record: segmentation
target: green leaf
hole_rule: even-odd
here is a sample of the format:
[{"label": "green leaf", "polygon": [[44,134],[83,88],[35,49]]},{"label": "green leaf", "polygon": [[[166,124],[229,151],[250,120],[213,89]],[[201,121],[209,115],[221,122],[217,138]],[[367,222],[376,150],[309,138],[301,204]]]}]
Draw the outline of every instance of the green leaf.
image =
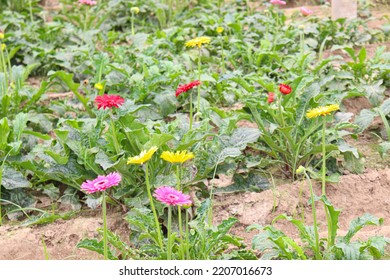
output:
[{"label": "green leaf", "polygon": [[213,193],[225,193],[248,192],[257,192],[268,189],[270,186],[270,184],[267,179],[256,173],[250,173],[246,176],[239,174],[234,174],[233,179],[234,183],[226,187],[222,187],[214,189]]},{"label": "green leaf", "polygon": [[360,127],[359,132],[362,132],[368,128],[371,124],[376,116],[378,116],[378,113],[370,109],[363,109],[357,117],[356,117],[354,122]]},{"label": "green leaf", "polygon": [[27,125],[28,118],[28,114],[24,113],[20,113],[16,115],[14,120],[13,123],[14,140],[15,142],[19,141],[23,132]]},{"label": "green leaf", "polygon": [[229,146],[232,146],[241,150],[245,149],[248,143],[253,143],[257,141],[261,134],[262,133],[258,130],[260,129],[252,128],[240,127],[234,131],[230,139],[229,140]]},{"label": "green leaf", "polygon": [[380,80],[375,83],[368,85],[362,85],[362,88],[365,92],[371,104],[375,107],[381,106],[380,105],[381,103],[384,98],[384,93],[386,89],[386,87],[384,86],[380,86],[383,84],[383,80]]},{"label": "green leaf", "polygon": [[[104,255],[104,248],[103,241],[98,242],[96,239],[84,239],[77,244],[77,248],[82,248],[90,250],[98,253],[102,255]],[[118,258],[112,255],[111,251],[109,249],[108,251],[108,258],[111,260],[117,260]]]},{"label": "green leaf", "polygon": [[3,171],[2,185],[3,185],[5,189],[11,190],[19,188],[28,188],[32,186],[31,184],[24,176],[21,172],[16,170],[12,167],[5,165]]},{"label": "green leaf", "polygon": [[367,56],[366,48],[364,46],[360,51],[358,55],[359,61],[360,63],[364,63]]},{"label": "green leaf", "polygon": [[335,247],[341,249],[343,253],[344,257],[341,259],[348,260],[359,260],[360,258],[360,254],[359,247],[361,247],[357,244],[341,243],[339,243],[335,245]]},{"label": "green leaf", "polygon": [[387,142],[383,142],[379,144],[379,152],[381,157],[383,158],[385,155],[390,149],[390,143],[388,140]]},{"label": "green leaf", "polygon": [[379,109],[382,111],[385,116],[390,114],[390,98],[389,98],[385,100],[381,105]]},{"label": "green leaf", "polygon": [[330,247],[334,244],[337,233],[338,227],[339,229],[338,223],[341,210],[335,209],[334,207],[326,197],[327,196],[321,196],[320,199],[324,204],[329,215],[328,231],[330,232],[330,240],[328,240]]},{"label": "green leaf", "polygon": [[351,221],[350,224],[348,232],[343,238],[344,243],[349,243],[353,236],[361,229],[365,226],[370,225],[374,225],[379,226],[383,224],[383,218],[378,218],[368,213],[364,213],[363,216],[357,218]]}]

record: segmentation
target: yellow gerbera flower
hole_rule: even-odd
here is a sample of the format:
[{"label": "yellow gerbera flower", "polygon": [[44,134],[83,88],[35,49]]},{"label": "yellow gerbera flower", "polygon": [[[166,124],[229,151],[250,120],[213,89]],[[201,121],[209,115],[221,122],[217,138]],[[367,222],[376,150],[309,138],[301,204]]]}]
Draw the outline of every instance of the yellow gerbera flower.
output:
[{"label": "yellow gerbera flower", "polygon": [[217,33],[221,33],[225,30],[224,29],[223,27],[217,27],[217,30],[216,28]]},{"label": "yellow gerbera flower", "polygon": [[194,154],[192,152],[182,151],[175,152],[164,151],[161,156],[162,159],[171,163],[184,163],[184,162],[193,158],[194,158]]},{"label": "yellow gerbera flower", "polygon": [[306,116],[309,118],[316,118],[314,117],[329,115],[331,112],[339,110],[339,105],[335,104],[331,104],[333,105],[323,106],[322,106],[309,110],[306,114]]},{"label": "yellow gerbera flower", "polygon": [[210,43],[211,39],[208,37],[201,36],[203,37],[198,37],[188,41],[185,44],[186,47],[193,47],[198,46],[196,47],[200,48],[202,44],[206,44]]},{"label": "yellow gerbera flower", "polygon": [[4,39],[4,32],[3,34],[0,30],[0,40]]},{"label": "yellow gerbera flower", "polygon": [[140,153],[140,155],[128,158],[127,164],[142,164],[149,160],[151,158],[158,148],[155,145],[148,150],[145,150]]},{"label": "yellow gerbera flower", "polygon": [[103,84],[99,83],[96,83],[94,86],[94,88],[98,90],[102,90],[103,88]]}]

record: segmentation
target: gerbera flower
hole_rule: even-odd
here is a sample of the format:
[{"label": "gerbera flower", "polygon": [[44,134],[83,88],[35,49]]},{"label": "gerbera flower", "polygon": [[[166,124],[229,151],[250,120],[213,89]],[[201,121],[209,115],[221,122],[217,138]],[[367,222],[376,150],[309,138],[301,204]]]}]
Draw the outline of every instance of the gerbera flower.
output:
[{"label": "gerbera flower", "polygon": [[314,117],[329,115],[331,112],[339,110],[339,105],[335,104],[331,104],[333,105],[323,106],[322,106],[309,110],[306,114],[306,116],[309,118],[316,118]]},{"label": "gerbera flower", "polygon": [[285,1],[277,0],[270,0],[270,3],[273,4],[282,5],[286,5],[286,2]]},{"label": "gerbera flower", "polygon": [[200,37],[197,37],[193,39],[186,42],[185,45],[187,47],[193,47],[197,46],[199,48],[203,45],[201,44],[206,44],[210,43],[211,39],[209,37],[205,37],[204,36]]},{"label": "gerbera flower", "polygon": [[191,152],[184,151],[172,152],[168,151],[165,151],[161,154],[161,158],[171,163],[183,163],[193,158],[194,158],[194,154]]},{"label": "gerbera flower", "polygon": [[4,33],[0,31],[0,40],[4,39]]},{"label": "gerbera flower", "polygon": [[142,164],[149,160],[151,158],[158,148],[155,145],[148,150],[145,150],[141,152],[138,156],[130,157],[128,159],[127,164]]},{"label": "gerbera flower", "polygon": [[97,2],[96,1],[86,0],[79,0],[79,3],[92,6],[97,4]]},{"label": "gerbera flower", "polygon": [[292,92],[292,88],[288,85],[284,84],[280,84],[279,87],[280,92],[285,95],[287,95],[291,93]]},{"label": "gerbera flower", "polygon": [[102,90],[104,86],[102,86],[104,85],[100,83],[96,83],[94,86],[94,88],[98,90]]},{"label": "gerbera flower", "polygon": [[268,95],[268,100],[267,100],[269,104],[275,101],[275,94],[273,92],[269,92]]},{"label": "gerbera flower", "polygon": [[125,100],[121,97],[118,95],[109,95],[105,94],[101,96],[97,96],[95,99],[95,103],[97,104],[98,108],[98,109],[103,108],[103,109],[110,108],[114,107],[119,108],[119,106],[123,105],[123,104]]},{"label": "gerbera flower", "polygon": [[172,187],[166,186],[162,186],[155,190],[154,197],[161,202],[169,206],[171,205],[176,206],[189,206],[193,203],[192,202],[189,195],[186,195]]},{"label": "gerbera flower", "polygon": [[307,16],[312,14],[313,12],[313,11],[305,7],[301,7],[300,10],[300,11],[303,16]]},{"label": "gerbera flower", "polygon": [[120,182],[121,180],[121,176],[120,174],[116,172],[112,172],[106,176],[99,175],[96,179],[92,180],[88,180],[84,182],[81,186],[81,189],[90,194],[93,193],[100,191],[103,191],[113,186],[117,186]]},{"label": "gerbera flower", "polygon": [[223,27],[217,27],[217,30],[216,28],[217,33],[221,33],[225,30],[224,29]]},{"label": "gerbera flower", "polygon": [[200,85],[202,83],[198,80],[194,80],[196,81],[193,81],[187,84],[181,85],[180,84],[176,91],[176,97],[178,97],[181,93],[186,92],[196,86]]}]

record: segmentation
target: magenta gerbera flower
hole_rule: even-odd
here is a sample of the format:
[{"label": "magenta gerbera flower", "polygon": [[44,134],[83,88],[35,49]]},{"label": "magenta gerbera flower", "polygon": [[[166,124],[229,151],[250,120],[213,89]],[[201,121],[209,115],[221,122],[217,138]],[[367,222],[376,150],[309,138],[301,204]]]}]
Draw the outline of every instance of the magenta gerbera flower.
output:
[{"label": "magenta gerbera flower", "polygon": [[95,99],[95,103],[97,104],[98,108],[98,109],[103,108],[103,109],[110,108],[114,107],[119,108],[119,106],[123,105],[125,101],[121,96],[117,95],[109,95],[105,94],[101,96],[97,96]]},{"label": "magenta gerbera flower", "polygon": [[286,5],[286,2],[285,1],[277,0],[270,0],[270,3],[273,4],[282,5]]},{"label": "magenta gerbera flower", "polygon": [[79,3],[92,6],[97,4],[97,2],[96,1],[86,0],[79,0]]},{"label": "magenta gerbera flower", "polygon": [[186,195],[172,187],[166,186],[162,186],[155,190],[154,197],[161,202],[169,206],[171,205],[176,206],[189,206],[193,203],[192,202],[189,195]]},{"label": "magenta gerbera flower", "polygon": [[93,193],[100,191],[103,191],[113,186],[117,186],[120,182],[121,180],[121,176],[120,174],[116,172],[112,172],[106,176],[99,175],[96,179],[92,180],[88,180],[81,185],[81,189],[90,194]]},{"label": "magenta gerbera flower", "polygon": [[193,81],[187,84],[181,85],[180,84],[176,91],[176,97],[178,97],[181,93],[189,91],[191,89],[196,86],[200,85],[202,83],[198,80],[194,80],[196,81]]}]

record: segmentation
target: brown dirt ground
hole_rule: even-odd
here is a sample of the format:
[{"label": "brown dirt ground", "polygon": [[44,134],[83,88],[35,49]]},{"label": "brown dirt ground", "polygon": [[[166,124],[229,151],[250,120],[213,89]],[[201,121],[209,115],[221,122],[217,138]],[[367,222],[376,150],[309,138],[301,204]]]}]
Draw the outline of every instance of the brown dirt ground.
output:
[{"label": "brown dirt ground", "polygon": [[[361,136],[356,144],[366,160],[367,168],[363,174],[351,174],[342,176],[339,184],[329,184],[327,188],[327,195],[335,207],[341,210],[339,235],[345,234],[351,220],[365,213],[369,213],[385,219],[382,227],[366,227],[356,236],[363,239],[373,235],[382,235],[390,238],[390,168],[390,157],[381,159],[375,149],[378,139],[369,132]],[[84,249],[77,249],[76,245],[82,238],[97,238],[97,229],[102,227],[101,213],[99,209],[86,211],[69,220],[58,220],[50,224],[28,227],[5,225],[0,227],[0,260],[38,260],[45,259],[42,238],[45,242],[50,259],[101,259],[100,255]],[[217,223],[231,216],[237,217],[240,221],[233,229],[231,233],[242,237],[249,246],[256,232],[246,232],[247,227],[255,223],[265,225],[271,223],[272,219],[278,215],[284,213],[296,217],[304,217],[307,224],[312,224],[311,208],[307,205],[308,197],[308,189],[305,181],[288,184],[282,184],[272,189],[259,193],[244,193],[220,195],[215,197],[214,221]],[[120,235],[125,240],[129,233],[127,223],[118,209],[114,210],[108,214],[108,225],[110,230]],[[347,109],[355,114],[364,108],[369,108],[369,103],[363,98],[357,98],[346,101],[345,105]],[[276,222],[277,226],[293,237],[297,237],[297,233],[294,227],[285,222]],[[376,12],[375,16],[380,19],[371,22],[370,28],[376,28],[382,24],[381,16],[390,12]],[[328,7],[308,7],[324,15],[329,14]],[[371,58],[378,44],[365,46]],[[318,207],[318,217],[319,221],[326,221],[322,207]],[[286,13],[292,14],[297,8],[287,8]],[[320,226],[322,236],[326,234],[325,225]],[[316,193],[320,192],[319,184],[315,182]],[[251,123],[246,122],[241,124],[251,126]],[[388,52],[390,49],[390,44],[386,43]],[[221,176],[221,180],[230,180]]]}]

